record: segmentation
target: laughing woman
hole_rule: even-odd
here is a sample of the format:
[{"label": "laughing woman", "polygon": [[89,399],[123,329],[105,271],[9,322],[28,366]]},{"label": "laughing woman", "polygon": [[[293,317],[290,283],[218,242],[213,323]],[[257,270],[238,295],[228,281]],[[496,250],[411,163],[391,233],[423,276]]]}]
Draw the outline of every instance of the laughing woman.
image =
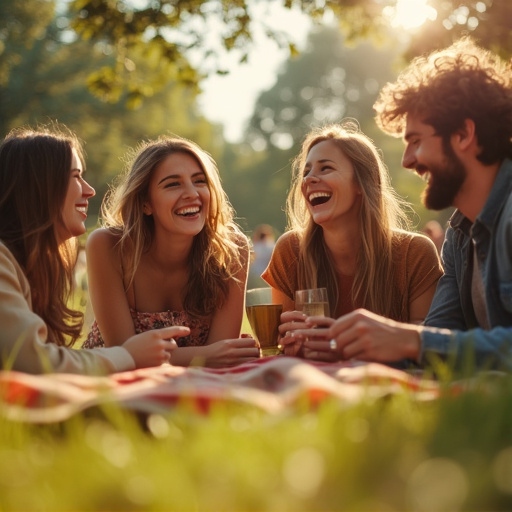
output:
[{"label": "laughing woman", "polygon": [[178,347],[173,354],[173,365],[229,366],[259,357],[255,339],[240,337],[247,277],[249,248],[247,240],[233,220],[233,211],[222,188],[216,164],[210,156],[193,142],[177,137],[164,137],[141,145],[135,155],[132,165],[118,188],[107,197],[102,207],[104,226],[90,235],[86,247],[90,296],[96,320],[84,347],[116,346],[128,336],[164,326],[184,325],[190,328],[191,335],[177,339]]},{"label": "laughing woman", "polygon": [[[273,303],[283,303],[282,323],[280,327],[281,342],[285,347],[285,353],[292,355],[302,353],[302,343],[292,331],[305,327],[303,314],[294,310],[294,294],[297,289],[327,287],[332,318],[336,318],[358,308],[364,308],[397,321],[421,323],[426,316],[442,269],[435,246],[426,236],[406,231],[407,221],[401,203],[391,187],[388,172],[373,142],[359,130],[355,122],[347,121],[342,124],[315,129],[306,136],[299,154],[294,161],[292,186],[287,201],[289,231],[278,240],[269,266],[262,276],[273,287]],[[305,355],[329,360],[332,356],[305,350]]]}]

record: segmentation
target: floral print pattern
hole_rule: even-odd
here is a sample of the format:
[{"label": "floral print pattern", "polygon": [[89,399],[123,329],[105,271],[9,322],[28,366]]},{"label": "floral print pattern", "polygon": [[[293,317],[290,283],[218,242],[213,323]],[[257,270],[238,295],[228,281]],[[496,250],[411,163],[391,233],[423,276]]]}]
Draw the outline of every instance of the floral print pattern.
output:
[{"label": "floral print pattern", "polygon": [[[190,316],[184,311],[175,312],[171,311],[153,313],[141,312],[129,309],[134,323],[136,334],[148,331],[149,330],[178,325],[189,327],[191,332],[189,336],[176,338],[177,346],[182,347],[201,346],[205,345],[209,334],[210,318],[199,318]],[[95,320],[87,337],[82,348],[91,348],[104,347],[105,345],[96,321]]]}]

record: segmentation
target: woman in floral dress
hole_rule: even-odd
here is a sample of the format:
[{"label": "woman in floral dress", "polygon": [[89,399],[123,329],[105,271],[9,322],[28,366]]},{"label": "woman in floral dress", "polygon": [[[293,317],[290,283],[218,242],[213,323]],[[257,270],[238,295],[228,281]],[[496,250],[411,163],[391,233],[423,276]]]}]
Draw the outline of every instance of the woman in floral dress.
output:
[{"label": "woman in floral dress", "polygon": [[86,246],[90,297],[96,320],[83,347],[116,346],[132,334],[170,325],[184,325],[191,329],[190,335],[176,340],[179,346],[173,354],[172,364],[184,366],[195,364],[210,366],[226,366],[238,364],[258,357],[258,349],[254,338],[240,337],[248,269],[249,251],[248,241],[234,221],[234,212],[221,185],[217,167],[213,159],[195,143],[179,137],[162,137],[141,145],[135,153],[132,164],[118,187],[108,194],[102,206],[103,227],[90,234]]}]

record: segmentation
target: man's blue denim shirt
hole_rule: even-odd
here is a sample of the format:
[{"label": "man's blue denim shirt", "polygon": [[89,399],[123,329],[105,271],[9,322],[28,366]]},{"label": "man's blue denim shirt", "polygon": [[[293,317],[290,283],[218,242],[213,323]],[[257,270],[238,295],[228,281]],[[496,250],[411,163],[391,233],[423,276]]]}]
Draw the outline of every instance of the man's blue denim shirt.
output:
[{"label": "man's blue denim shirt", "polygon": [[[474,347],[476,365],[512,369],[512,160],[506,158],[501,166],[486,204],[473,224],[458,210],[451,217],[442,251],[442,257],[445,273],[439,282],[428,314],[423,325],[428,326],[421,334],[422,344],[420,362],[425,363],[430,352],[444,359],[452,355],[460,364],[466,346]],[[476,256],[480,259],[487,307],[491,329],[484,330],[478,326],[471,298],[471,286],[473,262],[473,251],[472,238],[476,244]]]}]

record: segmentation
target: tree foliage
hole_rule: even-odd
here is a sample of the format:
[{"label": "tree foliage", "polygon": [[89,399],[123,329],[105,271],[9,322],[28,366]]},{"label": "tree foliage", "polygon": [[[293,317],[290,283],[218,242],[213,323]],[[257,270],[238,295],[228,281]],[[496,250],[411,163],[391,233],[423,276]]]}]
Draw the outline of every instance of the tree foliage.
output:
[{"label": "tree foliage", "polygon": [[35,42],[43,36],[47,25],[52,19],[54,15],[54,2],[46,0],[0,0],[0,88],[7,82],[11,69],[19,63],[22,54],[33,46]]},{"label": "tree foliage", "polygon": [[[95,42],[100,41],[113,47],[116,60],[110,67],[102,69],[91,77],[90,86],[95,93],[115,102],[125,89],[137,99],[146,96],[148,82],[157,86],[162,85],[162,67],[168,76],[194,86],[199,84],[203,73],[226,73],[217,57],[220,49],[240,51],[240,62],[247,60],[254,34],[251,0],[73,0],[69,4],[73,19],[73,27],[82,38]],[[427,21],[413,36],[405,52],[407,58],[447,44],[464,34],[472,34],[482,44],[508,58],[512,52],[510,24],[512,17],[512,3],[508,0],[429,0],[429,5],[436,11],[435,19]],[[348,43],[370,38],[381,41],[397,36],[390,28],[390,16],[396,7],[397,0],[257,0],[261,3],[279,2],[287,9],[299,9],[321,23],[328,12],[337,20]],[[266,34],[280,46],[288,47],[291,56],[296,54],[295,42],[277,30],[265,26]],[[145,81],[141,81],[141,74],[134,62],[133,54],[142,52],[155,62],[144,75]],[[217,33],[219,46],[215,48],[205,40],[213,32]],[[200,54],[196,64],[192,65],[186,56],[192,51]]]},{"label": "tree foliage", "polygon": [[247,140],[256,147],[265,147],[269,145],[284,149],[297,145],[311,126],[338,121],[344,117],[352,117],[365,121],[373,117],[372,106],[381,87],[395,75],[391,68],[398,53],[388,48],[378,48],[366,42],[355,46],[347,46],[345,38],[335,26],[314,29],[309,37],[308,47],[295,59],[286,62],[274,86],[261,94],[257,100],[247,133]]}]

